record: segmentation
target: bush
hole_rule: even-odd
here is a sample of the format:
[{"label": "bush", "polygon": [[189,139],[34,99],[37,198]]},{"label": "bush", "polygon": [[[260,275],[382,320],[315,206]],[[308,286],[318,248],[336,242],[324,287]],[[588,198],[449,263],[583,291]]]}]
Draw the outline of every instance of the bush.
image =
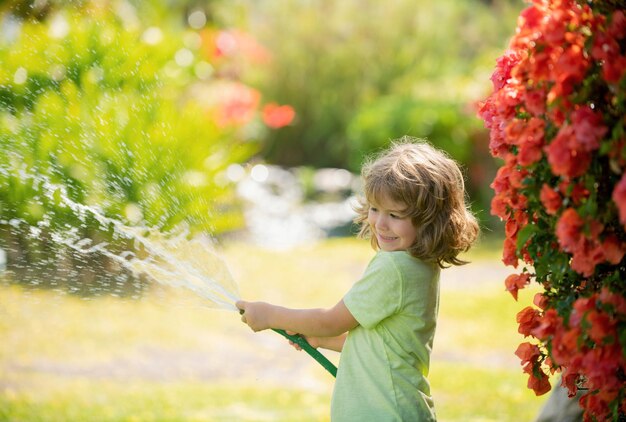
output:
[{"label": "bush", "polygon": [[588,391],[580,400],[587,420],[616,420],[626,413],[626,266],[624,259],[626,248],[626,140],[624,132],[626,109],[626,20],[624,2],[561,1],[535,2],[521,13],[516,34],[512,39],[509,50],[499,59],[492,77],[494,92],[482,105],[480,113],[490,131],[490,150],[504,161],[492,185],[495,192],[491,212],[506,221],[503,262],[517,268],[520,259],[524,265],[520,274],[510,275],[504,283],[516,299],[517,291],[533,280],[545,288],[535,299],[535,307],[526,307],[518,314],[519,332],[536,340],[522,343],[516,352],[529,376],[528,386],[539,395],[551,390],[546,371],[562,371],[562,380],[572,396],[581,388]]},{"label": "bush", "polygon": [[447,147],[453,156],[469,158],[467,140],[475,134],[476,118],[468,116],[467,107],[486,86],[476,84],[486,57],[495,58],[494,47],[500,48],[508,22],[512,24],[519,9],[517,2],[499,1],[489,5],[481,1],[462,2],[447,0],[438,2],[397,0],[383,2],[350,0],[341,2],[239,2],[242,6],[233,13],[232,1],[221,13],[225,22],[240,24],[243,19],[250,32],[272,51],[272,62],[246,79],[269,97],[293,105],[299,115],[293,124],[268,135],[262,154],[273,164],[343,167],[356,172],[360,169],[363,156],[386,145],[390,140],[406,135],[425,137],[438,146]]},{"label": "bush", "polygon": [[[76,236],[116,243],[109,226],[105,227],[95,218],[84,218],[59,196],[65,190],[70,201],[90,207],[130,225],[145,225],[166,231],[185,225],[191,232],[220,233],[238,227],[242,220],[231,186],[224,174],[228,165],[248,159],[259,148],[253,139],[261,134],[259,93],[232,78],[220,75],[221,67],[228,66],[228,58],[214,56],[214,30],[193,31],[146,25],[93,3],[59,10],[42,21],[31,20],[19,21],[6,13],[3,18],[5,26],[15,28],[14,33],[0,47],[0,150],[0,246],[8,251],[10,260],[28,269],[46,257],[53,259],[58,250],[51,238],[53,231],[77,230]],[[30,239],[16,231],[16,221],[37,228]]]}]

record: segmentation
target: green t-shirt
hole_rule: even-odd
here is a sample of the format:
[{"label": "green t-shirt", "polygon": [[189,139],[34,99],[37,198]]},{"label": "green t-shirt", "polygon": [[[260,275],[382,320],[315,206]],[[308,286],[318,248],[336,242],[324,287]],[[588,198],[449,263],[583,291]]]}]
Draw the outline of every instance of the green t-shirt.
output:
[{"label": "green t-shirt", "polygon": [[341,354],[331,406],[331,418],[332,422],[351,421],[432,421],[436,419],[427,376],[437,316],[439,299],[439,266],[425,263],[404,251],[391,252],[379,251],[369,264],[363,276],[348,292],[342,300],[360,325],[349,332]]}]

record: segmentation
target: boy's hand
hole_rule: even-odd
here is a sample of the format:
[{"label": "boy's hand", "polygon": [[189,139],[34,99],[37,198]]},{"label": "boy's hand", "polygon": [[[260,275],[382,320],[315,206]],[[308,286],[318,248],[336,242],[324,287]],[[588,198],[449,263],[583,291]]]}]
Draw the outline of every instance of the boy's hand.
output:
[{"label": "boy's hand", "polygon": [[[313,348],[317,349],[319,346],[319,339],[315,337],[309,337],[302,335],[299,336],[303,337]],[[291,341],[289,341],[289,344],[299,351],[303,349],[298,345],[298,344]],[[297,335],[299,334],[291,331],[285,331],[290,335]]]},{"label": "boy's hand", "polygon": [[248,302],[239,300],[235,305],[242,313],[241,320],[249,326],[255,332],[271,328],[269,324],[269,316],[272,310],[273,305],[263,302]]}]

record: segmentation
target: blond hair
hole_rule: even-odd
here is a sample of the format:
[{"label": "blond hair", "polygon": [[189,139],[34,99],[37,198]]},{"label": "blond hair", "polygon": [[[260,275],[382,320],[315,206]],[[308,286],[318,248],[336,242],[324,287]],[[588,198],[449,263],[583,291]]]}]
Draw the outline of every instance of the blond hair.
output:
[{"label": "blond hair", "polygon": [[364,164],[361,174],[364,184],[364,196],[355,208],[357,215],[355,222],[360,225],[359,237],[370,238],[373,249],[379,249],[376,236],[372,236],[372,230],[368,222],[368,214],[371,203],[380,203],[381,198],[387,198],[407,205],[406,213],[410,218],[417,232],[416,241],[406,250],[413,256],[427,262],[436,263],[442,268],[451,265],[462,265],[468,263],[458,258],[459,253],[467,251],[478,237],[479,226],[475,217],[468,209],[465,201],[466,195],[463,175],[457,163],[444,152],[435,148],[425,141],[408,137],[404,137],[393,142],[390,148]]}]

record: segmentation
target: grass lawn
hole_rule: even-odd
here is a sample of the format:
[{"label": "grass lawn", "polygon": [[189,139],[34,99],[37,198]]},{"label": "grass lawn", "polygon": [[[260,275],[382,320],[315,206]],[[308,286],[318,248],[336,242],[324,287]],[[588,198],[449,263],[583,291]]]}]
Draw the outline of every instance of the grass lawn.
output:
[{"label": "grass lawn", "polygon": [[[305,354],[291,349],[281,337],[272,332],[252,333],[233,312],[205,308],[179,292],[160,289],[138,301],[109,297],[87,300],[52,292],[27,290],[2,285],[0,297],[0,421],[327,421],[333,378]],[[443,272],[439,326],[432,359],[430,379],[440,421],[532,421],[547,396],[537,398],[526,386],[526,379],[513,352],[522,339],[516,330],[515,314],[530,302],[534,291],[521,291],[518,304],[503,289],[503,275],[508,273],[497,260],[498,252],[484,247],[471,254],[472,265]],[[228,244],[221,251],[239,284],[241,296],[297,307],[330,306],[338,300],[362,272],[373,254],[366,242],[342,238],[284,252],[269,251],[242,244]],[[338,353],[324,352],[337,363]]]}]

